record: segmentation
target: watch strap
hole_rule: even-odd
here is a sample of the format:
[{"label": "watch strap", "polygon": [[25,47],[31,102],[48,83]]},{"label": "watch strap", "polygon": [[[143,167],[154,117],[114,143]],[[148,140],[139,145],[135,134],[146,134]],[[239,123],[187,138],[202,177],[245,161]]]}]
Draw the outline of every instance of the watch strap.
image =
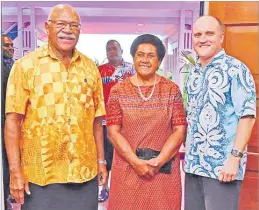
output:
[{"label": "watch strap", "polygon": [[98,162],[97,160],[98,164],[103,164],[107,165],[107,161],[105,160],[98,160]]}]

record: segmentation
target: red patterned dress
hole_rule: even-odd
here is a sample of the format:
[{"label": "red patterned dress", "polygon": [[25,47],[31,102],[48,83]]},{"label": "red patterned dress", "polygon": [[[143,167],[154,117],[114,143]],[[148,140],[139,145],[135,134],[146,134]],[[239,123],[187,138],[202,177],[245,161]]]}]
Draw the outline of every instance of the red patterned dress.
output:
[{"label": "red patterned dress", "polygon": [[[128,77],[121,83],[119,83],[112,88],[108,103],[106,121],[107,119],[107,126],[114,125],[122,125],[121,133],[127,140],[135,152],[137,147],[142,148],[147,147],[156,150],[161,150],[165,142],[172,133],[172,126],[181,125],[187,125],[182,100],[181,94],[177,85],[162,77],[156,85],[154,93],[149,101],[144,101],[139,95],[137,86],[133,85]],[[150,180],[139,177],[129,163],[124,160],[115,150],[112,168],[110,193],[108,206],[108,210],[181,210],[181,196],[180,163],[179,155],[178,154],[172,164],[172,173],[169,175],[160,173],[156,175]],[[151,93],[153,86],[144,86],[140,89],[146,97]]]}]

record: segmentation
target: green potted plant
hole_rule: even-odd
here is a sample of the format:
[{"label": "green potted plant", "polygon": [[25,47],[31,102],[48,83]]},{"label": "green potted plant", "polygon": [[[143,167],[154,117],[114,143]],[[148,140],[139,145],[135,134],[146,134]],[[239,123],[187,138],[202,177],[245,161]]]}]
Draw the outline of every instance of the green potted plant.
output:
[{"label": "green potted plant", "polygon": [[[189,74],[190,70],[195,68],[196,64],[195,60],[193,56],[193,51],[184,50],[180,52],[180,57],[179,59],[182,64],[181,69],[180,67],[179,73],[184,74],[183,79],[183,83],[185,88],[188,72]],[[186,107],[187,99],[187,94],[184,88],[183,91],[183,102]]]}]

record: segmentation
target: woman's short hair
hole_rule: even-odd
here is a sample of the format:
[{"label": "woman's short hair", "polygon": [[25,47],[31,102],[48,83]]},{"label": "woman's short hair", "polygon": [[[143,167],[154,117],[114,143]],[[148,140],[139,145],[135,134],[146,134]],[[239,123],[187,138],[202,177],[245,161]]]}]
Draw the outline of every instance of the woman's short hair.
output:
[{"label": "woman's short hair", "polygon": [[162,61],[165,55],[166,50],[164,45],[163,43],[158,37],[151,34],[145,34],[138,36],[133,42],[130,49],[130,54],[131,52],[132,57],[134,57],[137,49],[140,44],[146,44],[144,43],[151,44],[156,47],[158,58],[161,62]]}]

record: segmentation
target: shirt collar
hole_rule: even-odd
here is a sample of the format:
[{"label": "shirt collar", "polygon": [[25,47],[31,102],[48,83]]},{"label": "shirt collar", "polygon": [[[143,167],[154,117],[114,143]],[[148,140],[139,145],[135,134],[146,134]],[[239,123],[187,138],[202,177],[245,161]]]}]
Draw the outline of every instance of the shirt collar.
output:
[{"label": "shirt collar", "polygon": [[4,63],[12,65],[14,62],[13,58],[4,58],[3,56],[3,59]]},{"label": "shirt collar", "polygon": [[[206,67],[210,66],[214,66],[220,64],[219,59],[222,59],[226,54],[224,49],[221,49],[214,57],[211,62],[206,65]],[[201,64],[200,59],[198,59],[197,64],[199,68],[201,68]]]},{"label": "shirt collar", "polygon": [[[43,45],[40,49],[39,56],[40,57],[44,57],[49,56],[53,58],[53,59],[57,59],[58,60],[57,56],[54,53],[50,45],[48,44]],[[75,61],[82,56],[81,55],[81,54],[75,47],[74,50],[73,56],[71,60],[71,62]]]},{"label": "shirt collar", "polygon": [[115,68],[117,68],[121,66],[125,67],[125,62],[122,58],[122,62],[119,66],[115,67],[109,62],[107,64],[112,67]]}]

